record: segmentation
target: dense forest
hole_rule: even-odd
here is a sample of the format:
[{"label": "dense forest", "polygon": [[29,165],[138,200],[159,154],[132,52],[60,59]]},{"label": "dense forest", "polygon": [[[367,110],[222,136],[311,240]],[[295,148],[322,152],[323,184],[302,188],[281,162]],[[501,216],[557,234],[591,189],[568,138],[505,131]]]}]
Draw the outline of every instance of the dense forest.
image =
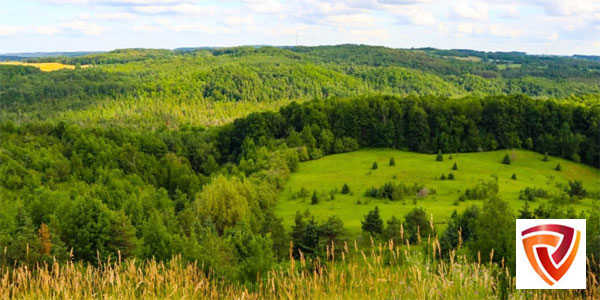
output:
[{"label": "dense forest", "polygon": [[[302,100],[370,94],[390,94],[445,97],[454,98],[470,95],[526,94],[533,97],[580,100],[591,98],[597,101],[599,93],[600,63],[592,60],[563,57],[534,56],[517,53],[494,53],[424,49],[406,50],[367,46],[344,45],[316,47],[253,47],[190,49],[183,51],[133,49],[117,50],[105,53],[66,57],[32,58],[32,62],[55,61],[79,66],[85,65],[94,67],[50,72],[42,72],[32,67],[12,66],[0,66],[0,98],[1,116],[18,121],[54,119],[82,122],[140,125],[138,120],[145,119],[147,124],[172,126],[185,125],[216,125],[194,115],[194,111],[226,110],[225,114],[241,117],[245,113],[224,107],[230,102],[253,103],[281,103],[271,107],[275,109],[292,100]],[[187,109],[177,111],[182,103]],[[116,115],[126,110],[120,117]]]},{"label": "dense forest", "polygon": [[[600,164],[600,62],[584,58],[527,55],[522,53],[490,53],[467,50],[405,49],[350,45],[315,47],[250,47],[165,50],[129,49],[78,56],[30,58],[31,62],[58,62],[75,65],[75,69],[43,72],[33,67],[0,65],[0,249],[0,271],[76,262],[100,267],[110,261],[136,259],[149,264],[171,261],[186,263],[206,276],[261,290],[268,274],[297,261],[315,263],[302,271],[320,273],[321,262],[333,261],[333,255],[349,255],[348,243],[354,243],[357,258],[361,249],[376,249],[378,243],[388,243],[393,257],[394,245],[422,244],[404,259],[452,261],[457,250],[467,264],[495,251],[490,268],[497,280],[514,275],[514,217],[512,208],[499,195],[497,178],[467,188],[461,197],[479,204],[453,213],[446,225],[435,227],[427,212],[417,207],[405,216],[382,221],[377,207],[362,219],[362,237],[351,236],[340,217],[316,218],[308,212],[298,212],[290,229],[276,213],[277,199],[291,173],[297,170],[300,163],[328,155],[368,148],[389,148],[441,156],[445,153],[480,152],[502,149],[525,149],[598,168]],[[557,195],[533,187],[522,192],[523,199],[543,198],[545,203],[530,210],[526,205],[518,214],[524,218],[587,218],[587,257],[600,257],[600,213],[596,188],[573,181]],[[422,186],[382,181],[366,195],[376,201],[394,201],[422,191]],[[594,200],[592,210],[574,210],[573,204],[586,197]],[[299,193],[317,206],[322,195],[302,188]],[[353,187],[343,186],[340,193],[350,194]],[[510,164],[508,153],[502,163]]]},{"label": "dense forest", "polygon": [[[257,272],[265,272],[287,255],[290,239],[306,253],[321,253],[330,241],[346,237],[342,221],[335,218],[319,223],[300,215],[293,232],[287,232],[274,213],[278,193],[290,172],[294,171],[300,161],[315,159],[327,154],[351,151],[364,147],[388,147],[426,153],[480,151],[504,148],[525,148],[597,166],[599,162],[598,125],[600,115],[598,106],[551,100],[535,100],[525,95],[457,98],[371,96],[310,101],[302,104],[293,103],[275,112],[253,113],[228,125],[207,129],[195,127],[141,131],[118,127],[108,128],[46,122],[17,125],[10,121],[3,122],[0,128],[2,143],[0,174],[1,213],[0,242],[7,248],[1,263],[8,265],[46,261],[54,257],[60,260],[76,259],[94,263],[116,256],[165,259],[179,253],[185,261],[199,261],[218,275],[233,279],[253,281]],[[566,204],[550,207],[545,213],[551,216],[565,216]],[[309,226],[317,239],[307,242]],[[488,205],[502,206],[498,199]],[[588,234],[592,239],[597,233],[592,230]],[[592,246],[588,253],[598,253]]]}]

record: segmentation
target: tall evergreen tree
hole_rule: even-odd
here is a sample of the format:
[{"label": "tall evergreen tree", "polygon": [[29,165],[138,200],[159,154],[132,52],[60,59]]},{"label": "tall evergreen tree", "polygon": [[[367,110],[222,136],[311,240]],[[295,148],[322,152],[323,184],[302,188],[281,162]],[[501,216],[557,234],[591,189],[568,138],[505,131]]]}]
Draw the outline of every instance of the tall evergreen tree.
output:
[{"label": "tall evergreen tree", "polygon": [[375,209],[368,212],[363,221],[361,221],[362,225],[362,230],[369,233],[374,236],[382,233],[383,229],[383,221],[380,216],[378,207],[376,205]]}]

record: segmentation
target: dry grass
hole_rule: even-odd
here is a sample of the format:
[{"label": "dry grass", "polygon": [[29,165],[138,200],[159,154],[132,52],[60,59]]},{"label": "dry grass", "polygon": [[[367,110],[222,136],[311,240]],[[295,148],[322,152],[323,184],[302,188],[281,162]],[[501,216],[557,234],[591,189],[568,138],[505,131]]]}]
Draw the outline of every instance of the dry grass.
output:
[{"label": "dry grass", "polygon": [[[463,256],[459,256],[452,252],[448,260],[441,260],[438,240],[417,247],[408,245],[396,246],[391,243],[374,245],[365,251],[354,245],[345,244],[341,250],[335,251],[332,244],[325,261],[305,259],[302,255],[299,260],[290,259],[288,264],[270,272],[253,287],[249,288],[207,276],[197,264],[184,264],[177,257],[166,263],[151,261],[141,262],[131,261],[106,263],[98,266],[84,265],[80,263],[53,264],[32,269],[25,267],[3,268],[0,278],[0,299],[367,299],[498,299],[504,290],[511,299],[600,299],[600,286],[594,273],[588,273],[588,290],[534,290],[520,291],[514,290],[514,280],[506,269],[481,259],[477,263],[470,262]],[[500,282],[502,278],[507,278],[504,288]]]},{"label": "dry grass", "polygon": [[[67,65],[59,63],[37,63],[15,62],[0,62],[0,65],[14,65],[31,66],[39,68],[42,71],[46,72],[58,70],[63,69],[73,69],[76,67],[72,65]],[[84,67],[89,67],[89,65],[84,65],[81,67],[86,68]]]}]

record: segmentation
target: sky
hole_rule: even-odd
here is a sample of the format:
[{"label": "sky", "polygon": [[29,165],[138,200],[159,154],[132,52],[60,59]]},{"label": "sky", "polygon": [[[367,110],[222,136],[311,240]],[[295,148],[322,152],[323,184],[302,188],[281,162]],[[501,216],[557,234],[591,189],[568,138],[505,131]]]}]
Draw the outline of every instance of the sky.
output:
[{"label": "sky", "polygon": [[485,0],[475,1],[453,0],[168,0],[0,0],[0,53],[71,51],[103,51],[121,48],[165,48],[215,46],[222,47],[244,45],[326,45],[350,43],[388,46],[395,48],[432,47],[444,49],[473,49],[487,51],[522,51],[534,54],[555,54],[562,55],[583,54],[600,55],[600,0]]}]

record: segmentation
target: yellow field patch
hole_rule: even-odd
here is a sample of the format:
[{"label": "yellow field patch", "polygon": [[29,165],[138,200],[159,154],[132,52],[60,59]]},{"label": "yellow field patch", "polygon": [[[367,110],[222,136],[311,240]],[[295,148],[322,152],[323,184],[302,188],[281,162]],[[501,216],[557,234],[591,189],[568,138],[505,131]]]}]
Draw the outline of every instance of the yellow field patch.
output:
[{"label": "yellow field patch", "polygon": [[[58,70],[63,69],[73,69],[76,67],[72,65],[64,65],[66,64],[51,62],[53,63],[37,63],[15,62],[0,62],[0,65],[16,65],[31,66],[39,68],[41,71],[45,71],[45,72]],[[84,65],[81,67],[87,67],[90,65]]]}]

